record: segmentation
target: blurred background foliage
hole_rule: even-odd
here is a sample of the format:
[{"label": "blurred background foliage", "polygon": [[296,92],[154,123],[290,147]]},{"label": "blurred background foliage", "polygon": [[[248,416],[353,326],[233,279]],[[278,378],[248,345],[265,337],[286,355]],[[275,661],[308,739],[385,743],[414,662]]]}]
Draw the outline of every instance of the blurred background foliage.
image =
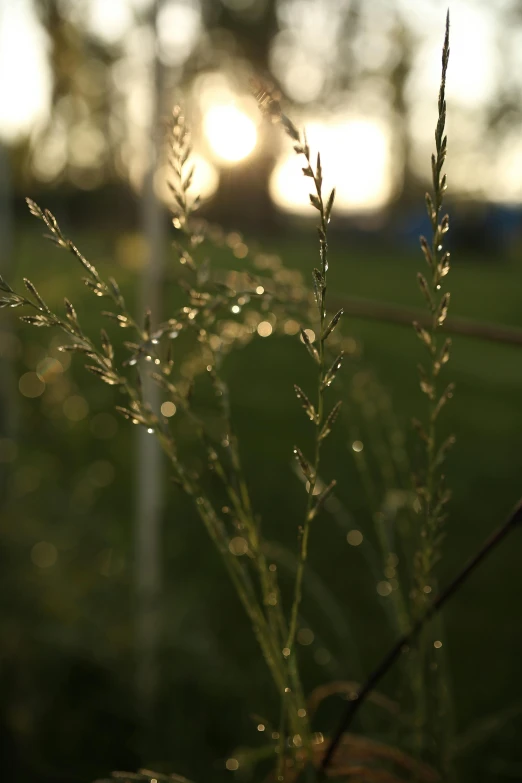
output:
[{"label": "blurred background foliage", "polygon": [[[259,115],[249,88],[250,77],[263,79],[280,91],[294,121],[308,125],[311,143],[324,149],[325,178],[338,186],[337,212],[332,224],[331,285],[337,296],[407,308],[420,305],[414,277],[422,262],[415,243],[424,230],[423,199],[432,147],[444,8],[428,0],[63,0],[0,0],[0,273],[9,280],[30,276],[51,306],[72,298],[86,327],[96,328],[100,316],[67,257],[42,240],[22,201],[27,194],[51,208],[85,255],[118,279],[137,313],[150,303],[166,316],[179,299],[169,235],[165,137],[171,105],[182,101],[193,128],[197,167],[193,190],[202,192],[204,218],[223,227],[210,254],[216,267],[268,274],[299,292],[315,258],[313,227],[306,219],[307,190],[288,144]],[[258,745],[257,715],[274,716],[277,703],[241,608],[201,525],[142,439],[113,412],[116,396],[59,352],[57,336],[24,328],[4,310],[0,324],[0,695],[1,770],[12,783],[85,783],[116,768],[146,765],[201,780],[231,778],[223,763],[236,747]],[[414,368],[421,352],[411,329],[355,316],[345,320],[343,335],[350,358],[343,380],[344,417],[325,458],[325,474],[338,478],[338,502],[315,525],[302,615],[311,632],[301,636],[304,677],[308,690],[330,680],[361,680],[397,632],[387,621],[390,583],[375,555],[378,514],[395,521],[408,500],[410,467],[418,456],[409,421],[422,408]],[[517,1],[458,0],[452,4],[452,53],[448,78],[453,316],[522,328],[521,206],[522,190],[521,9]],[[522,714],[520,541],[515,538],[473,580],[445,614],[447,657],[455,700],[457,766],[463,781],[513,780],[522,777]],[[445,422],[458,439],[446,469],[454,497],[439,579],[447,580],[522,493],[521,346],[455,336],[450,373],[458,388]],[[270,311],[249,340],[225,361],[232,408],[254,501],[282,570],[292,568],[296,532],[291,523],[304,498],[291,466],[292,445],[308,437],[291,385],[307,385],[311,371],[296,341],[296,317]],[[357,727],[380,737],[393,735],[393,718],[369,704]],[[153,597],[159,619],[147,646],[141,637],[144,592]],[[343,702],[332,700],[318,715],[327,729]]]}]

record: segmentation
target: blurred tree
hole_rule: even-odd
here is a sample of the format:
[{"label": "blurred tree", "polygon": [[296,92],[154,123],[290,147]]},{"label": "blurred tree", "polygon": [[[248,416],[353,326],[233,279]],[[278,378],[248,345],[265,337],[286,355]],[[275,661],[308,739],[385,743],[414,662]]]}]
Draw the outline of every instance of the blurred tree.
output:
[{"label": "blurred tree", "polygon": [[399,184],[395,192],[397,198],[407,198],[409,202],[413,204],[418,202],[419,181],[415,174],[412,161],[412,148],[409,129],[410,113],[410,107],[407,96],[408,81],[413,65],[413,55],[414,43],[412,34],[399,12],[396,12],[393,28],[397,56],[390,69],[389,78],[391,90],[390,102],[392,107],[395,132],[398,165],[402,168],[397,177]]},{"label": "blurred tree", "polygon": [[[53,110],[48,127],[34,138],[34,172],[46,182],[70,181],[86,190],[106,181],[130,182],[134,190],[141,189],[146,171],[145,136],[141,121],[147,113],[147,82],[140,74],[143,60],[155,45],[165,71],[166,104],[182,96],[197,132],[201,126],[203,76],[221,74],[240,98],[247,95],[250,75],[274,81],[299,115],[325,111],[325,116],[343,113],[375,119],[391,134],[391,172],[394,198],[407,202],[417,197],[424,170],[418,162],[425,137],[422,123],[424,100],[419,74],[426,74],[427,40],[417,14],[399,0],[392,3],[381,0],[366,5],[359,0],[184,0],[164,0],[156,40],[148,20],[153,0],[119,0],[113,5],[123,14],[120,28],[92,21],[104,6],[96,0],[42,0],[37,6],[51,38],[54,76]],[[496,12],[477,0],[470,7],[475,19],[486,19],[497,42],[499,68],[492,66],[490,77],[498,87],[490,96],[473,104],[474,122],[470,131],[466,101],[453,112],[456,119],[455,149],[476,158],[485,138],[490,149],[501,146],[502,160],[511,161],[515,153],[507,148],[520,123],[516,33],[521,24],[518,3],[506,0]],[[258,225],[273,218],[273,206],[268,194],[268,183],[278,150],[269,128],[260,128],[258,144],[248,159],[229,165],[214,161],[221,171],[217,196],[207,207],[209,215],[226,224]],[[467,193],[477,194],[476,177],[463,169],[454,176],[454,185]],[[433,10],[427,0],[419,7],[428,18]],[[493,155],[483,162],[494,171]]]},{"label": "blurred tree", "polygon": [[118,48],[105,45],[85,27],[80,27],[67,12],[72,6],[59,0],[43,0],[36,6],[50,39],[50,54],[53,77],[52,108],[48,124],[38,133],[33,146],[32,166],[37,175],[47,181],[65,181],[83,189],[91,189],[116,177],[115,151],[120,140],[115,136],[111,119],[114,109],[112,104],[111,69],[119,57]]}]

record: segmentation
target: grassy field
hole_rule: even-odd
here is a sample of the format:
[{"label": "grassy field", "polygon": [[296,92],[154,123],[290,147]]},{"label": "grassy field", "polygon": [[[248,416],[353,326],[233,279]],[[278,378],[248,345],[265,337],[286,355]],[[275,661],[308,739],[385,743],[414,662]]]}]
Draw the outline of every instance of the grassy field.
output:
[{"label": "grassy field", "polygon": [[[1,673],[5,732],[16,736],[15,755],[24,760],[24,773],[11,781],[87,781],[115,767],[162,766],[200,781],[228,777],[222,763],[236,745],[259,745],[253,714],[276,715],[276,701],[249,629],[220,562],[186,501],[169,485],[166,492],[163,562],[165,627],[159,716],[152,736],[141,730],[132,707],[132,534],[135,476],[133,434],[123,421],[114,419],[112,437],[102,437],[93,420],[117,401],[111,389],[102,387],[75,362],[70,372],[40,398],[27,399],[16,393],[18,457],[8,464],[4,504],[1,512],[3,669]],[[310,565],[312,573],[302,611],[317,640],[301,652],[307,687],[335,678],[358,679],[368,672],[394,636],[386,620],[386,598],[379,598],[364,555],[375,535],[349,445],[362,426],[359,409],[350,402],[350,378],[372,369],[390,395],[397,418],[412,443],[409,420],[423,412],[415,368],[423,353],[412,329],[346,317],[343,330],[361,345],[361,355],[347,362],[343,383],[345,408],[341,425],[330,445],[323,472],[339,481],[339,496],[350,513],[346,525],[362,530],[366,543],[356,548],[347,545],[346,530],[325,513],[312,532]],[[460,593],[444,615],[458,734],[468,741],[468,753],[461,763],[462,781],[517,779],[522,763],[522,754],[514,732],[522,727],[522,626],[520,622],[522,534],[515,533]],[[440,577],[443,584],[503,518],[522,494],[522,349],[457,336],[446,375],[458,388],[445,414],[444,427],[458,438],[447,464],[447,477],[453,492]],[[232,406],[254,502],[268,535],[293,552],[297,511],[303,508],[303,492],[291,468],[292,445],[306,441],[306,427],[291,385],[311,385],[311,369],[296,337],[257,339],[227,359],[225,371],[231,387]],[[347,295],[407,306],[422,306],[414,277],[423,264],[421,253],[356,249],[340,237],[332,241],[330,286],[337,296]],[[457,259],[449,279],[452,315],[522,327],[522,263],[497,261],[487,264]],[[86,327],[97,322],[98,303],[87,293],[72,259],[40,240],[34,227],[19,233],[15,278],[30,277],[50,304],[71,297]],[[18,378],[49,353],[50,332],[18,326],[9,364]],[[110,237],[74,237],[85,254],[132,289],[136,277],[110,260],[121,257],[121,245]],[[300,237],[266,242],[288,265],[306,271],[315,265],[315,245]],[[31,560],[35,542],[51,541],[59,554],[55,565],[42,569]],[[62,415],[63,401],[71,395],[85,397],[89,414],[75,420]],[[386,735],[386,727],[370,706],[358,727]],[[496,714],[492,734],[467,734],[469,727]],[[322,718],[332,720],[341,707],[335,702]],[[218,253],[218,266],[231,263]]]}]

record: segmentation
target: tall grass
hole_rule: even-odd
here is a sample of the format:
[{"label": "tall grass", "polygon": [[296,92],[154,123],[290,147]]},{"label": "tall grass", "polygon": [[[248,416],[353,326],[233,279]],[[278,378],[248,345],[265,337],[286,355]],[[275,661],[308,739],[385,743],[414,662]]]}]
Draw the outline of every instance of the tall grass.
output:
[{"label": "tall grass", "polygon": [[[446,455],[455,440],[454,434],[444,438],[439,434],[439,416],[454,392],[453,382],[441,384],[441,376],[450,357],[451,339],[439,335],[447,317],[450,301],[450,293],[444,290],[450,268],[450,253],[443,247],[449,227],[449,216],[443,213],[443,201],[448,179],[443,170],[447,151],[446,120],[446,78],[449,59],[449,15],[448,11],[442,55],[442,70],[437,109],[438,113],[435,134],[435,150],[431,158],[432,194],[426,193],[426,207],[432,230],[431,244],[423,235],[419,240],[429,271],[428,279],[420,271],[417,276],[419,288],[426,304],[431,322],[427,329],[414,322],[415,331],[428,354],[427,364],[418,364],[420,388],[427,399],[426,422],[413,421],[425,452],[424,467],[415,475],[417,500],[416,505],[420,520],[420,540],[414,559],[413,620],[417,619],[425,610],[430,595],[436,588],[435,566],[442,556],[443,525],[446,518],[445,507],[451,497],[451,492],[445,485],[445,477],[442,470]],[[418,663],[416,693],[417,708],[416,725],[420,749],[429,744],[431,751],[440,757],[447,754],[447,732],[443,729],[449,720],[449,702],[447,678],[439,675],[443,664],[442,641],[438,638],[433,639],[433,630],[429,628],[420,636],[417,652]],[[426,733],[428,711],[439,718],[438,736],[434,737],[434,719],[430,723],[431,737]],[[427,690],[429,681],[435,679],[430,699]],[[438,673],[433,679],[433,670]]]},{"label": "tall grass", "polygon": [[[115,279],[104,279],[63,231],[53,214],[28,199],[29,211],[44,224],[50,239],[78,263],[86,287],[111,308],[101,313],[113,329],[126,329],[130,339],[124,342],[125,356],[104,327],[96,337],[85,332],[73,303],[65,299],[63,312],[53,312],[28,279],[21,294],[0,278],[1,306],[30,309],[21,319],[32,326],[59,328],[68,338],[62,349],[82,356],[87,370],[118,391],[118,413],[159,440],[175,481],[192,502],[229,575],[254,632],[281,705],[264,749],[258,756],[270,760],[277,780],[292,780],[304,770],[316,770],[325,757],[327,726],[317,726],[313,714],[320,699],[340,691],[355,701],[371,696],[393,716],[400,715],[416,738],[415,755],[367,736],[339,733],[329,772],[338,777],[372,781],[439,780],[438,772],[424,763],[427,737],[437,735],[427,695],[433,651],[430,633],[424,633],[404,668],[414,704],[412,721],[406,709],[368,688],[361,692],[357,683],[334,682],[305,697],[296,648],[314,521],[323,510],[345,520],[347,516],[335,494],[335,480],[323,480],[323,448],[340,412],[341,402],[330,400],[330,389],[342,366],[341,311],[328,312],[328,232],[336,191],[324,192],[320,152],[312,154],[306,136],[283,113],[277,99],[263,89],[256,92],[262,110],[280,124],[303,161],[303,175],[310,188],[310,206],[317,212],[318,262],[311,271],[313,295],[312,322],[308,295],[287,294],[276,271],[265,268],[277,284],[269,291],[267,281],[236,272],[220,278],[199,251],[203,242],[216,242],[214,230],[198,217],[199,199],[192,196],[191,137],[181,108],[174,109],[170,142],[176,255],[180,265],[179,284],[185,293],[185,304],[153,330],[151,314],[132,315]],[[413,493],[408,479],[413,459],[406,455],[404,434],[396,422],[388,399],[374,378],[361,373],[351,387],[352,406],[362,405],[364,435],[352,429],[353,454],[376,531],[377,553],[371,562],[381,597],[392,596],[388,604],[393,630],[402,636],[424,614],[436,581],[435,568],[441,556],[445,507],[450,496],[440,469],[454,437],[443,440],[439,434],[439,415],[454,391],[452,384],[440,387],[440,375],[450,356],[450,341],[439,336],[449,307],[449,293],[441,291],[450,268],[449,254],[442,248],[449,221],[442,211],[446,177],[443,171],[447,148],[445,87],[449,55],[449,17],[442,54],[442,72],[432,168],[433,194],[425,197],[432,230],[431,243],[422,237],[421,246],[430,271],[427,278],[420,272],[417,279],[429,311],[429,326],[413,325],[428,354],[428,364],[419,365],[420,387],[427,400],[426,421],[414,423],[425,453]],[[316,384],[312,392],[295,385],[295,394],[314,432],[311,452],[295,445],[293,452],[306,495],[295,519],[288,520],[296,535],[296,550],[292,554],[265,540],[245,476],[222,365],[225,354],[252,337],[270,305],[301,321],[298,335],[315,368]],[[158,385],[176,418],[152,409],[142,393],[144,372]],[[179,420],[186,422],[205,466],[195,471],[177,430]],[[293,583],[288,598],[281,589],[277,558],[291,564]],[[330,602],[339,616],[339,598],[329,598],[320,581],[309,575],[319,601]],[[162,776],[145,771],[135,775],[120,774],[126,780],[164,780]],[[414,557],[403,566],[413,537],[418,542]],[[439,766],[444,748],[429,756]],[[373,465],[367,460],[366,446],[377,455]],[[174,352],[184,357],[182,367],[173,361]],[[236,769],[241,762],[232,757],[227,768]],[[436,688],[447,689],[443,675]]]}]

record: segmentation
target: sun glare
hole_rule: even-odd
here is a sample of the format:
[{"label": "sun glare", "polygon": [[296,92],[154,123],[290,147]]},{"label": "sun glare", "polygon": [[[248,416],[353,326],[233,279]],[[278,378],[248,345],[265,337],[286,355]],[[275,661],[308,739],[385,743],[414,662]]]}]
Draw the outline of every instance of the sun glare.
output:
[{"label": "sun glare", "polygon": [[257,140],[257,133],[255,124],[250,117],[233,105],[216,105],[209,108],[204,116],[203,125],[204,132],[212,152],[217,159],[229,163],[235,163],[247,157],[254,150]]},{"label": "sun glare", "polygon": [[35,122],[42,122],[48,113],[52,83],[48,64],[46,59],[47,37],[38,22],[31,5],[27,0],[20,0],[13,3],[4,3],[0,10],[0,138],[12,141],[20,135],[30,131]]},{"label": "sun glare", "polygon": [[[373,121],[359,119],[329,124],[313,124],[307,127],[307,134],[312,149],[320,149],[323,169],[324,190],[336,186],[336,208],[345,212],[380,209],[390,198],[392,187],[390,164],[389,140],[385,127]],[[280,160],[274,169],[270,183],[270,192],[275,203],[283,209],[299,213],[309,212],[308,192],[303,181],[302,162],[295,153],[289,151]]]}]

